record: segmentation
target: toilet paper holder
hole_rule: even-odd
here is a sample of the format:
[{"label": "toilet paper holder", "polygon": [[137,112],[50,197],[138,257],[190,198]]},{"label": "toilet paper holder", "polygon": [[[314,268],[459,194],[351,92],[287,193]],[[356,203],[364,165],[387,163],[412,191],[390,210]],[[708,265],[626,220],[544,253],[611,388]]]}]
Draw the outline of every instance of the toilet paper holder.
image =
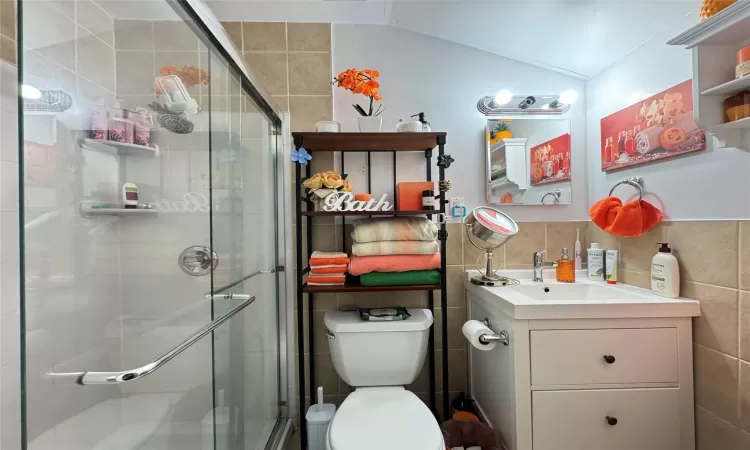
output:
[{"label": "toilet paper holder", "polygon": [[[479,336],[479,342],[482,344],[487,345],[493,342],[499,342],[505,346],[509,346],[509,333],[504,330],[497,334],[483,334]],[[491,322],[489,318],[485,318],[482,322],[489,328],[492,328]]]}]

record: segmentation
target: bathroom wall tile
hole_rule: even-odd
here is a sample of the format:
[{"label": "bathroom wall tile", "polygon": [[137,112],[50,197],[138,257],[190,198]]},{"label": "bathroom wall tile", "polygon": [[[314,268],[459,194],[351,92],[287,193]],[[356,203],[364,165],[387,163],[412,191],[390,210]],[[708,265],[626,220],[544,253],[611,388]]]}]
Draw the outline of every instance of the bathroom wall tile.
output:
[{"label": "bathroom wall tile", "polygon": [[447,282],[447,303],[449,307],[465,307],[466,303],[465,296],[465,292],[463,280],[464,274],[464,269],[460,266],[447,266],[446,274]]},{"label": "bathroom wall tile", "polygon": [[467,355],[467,351],[463,349],[459,350],[448,350],[449,381],[449,391],[467,391],[467,372],[468,366]]},{"label": "bathroom wall tile", "polygon": [[[448,329],[448,347],[450,350],[457,349],[466,349],[466,341],[463,336],[462,331],[462,327],[467,319],[467,309],[464,307],[450,307],[447,309]],[[442,340],[442,323],[443,317],[441,308],[435,307],[433,329],[435,333],[435,349],[443,349]]]},{"label": "bathroom wall tile", "polygon": [[327,96],[294,96],[289,99],[290,103],[291,127],[293,131],[314,131],[316,122],[322,120],[332,120],[332,108],[331,97]]},{"label": "bathroom wall tile", "polygon": [[581,256],[582,262],[586,263],[586,232],[587,222],[548,222],[546,225],[546,246],[551,260],[558,260],[561,254],[561,248],[568,248],[570,258],[575,260],[575,251],[576,229],[580,230]]},{"label": "bathroom wall tile", "polygon": [[323,386],[324,390],[324,394],[331,395],[337,395],[339,392],[338,384],[339,380],[339,376],[335,370],[330,354],[315,354],[315,380],[317,386]]},{"label": "bathroom wall tile", "polygon": [[243,51],[286,51],[287,47],[286,38],[286,23],[282,22],[242,22],[243,44]]},{"label": "bathroom wall tile", "polygon": [[269,94],[274,95],[287,95],[287,61],[286,54],[282,53],[249,53],[245,52],[244,56],[247,63]]},{"label": "bathroom wall tile", "polygon": [[282,96],[274,95],[272,97],[282,112],[283,111],[289,111],[289,97],[287,96]]},{"label": "bathroom wall tile", "polygon": [[18,178],[19,166],[17,162],[2,161],[0,164],[0,211],[18,212],[19,189]]},{"label": "bathroom wall tile", "polygon": [[103,99],[105,104],[113,104],[115,100],[115,96],[113,92],[108,91],[97,85],[81,77],[78,77],[78,91],[80,95],[92,101],[92,102],[99,99]]},{"label": "bathroom wall tile", "polygon": [[110,15],[93,2],[89,0],[85,0],[77,2],[77,11],[78,24],[92,34],[103,40],[110,46],[114,46],[114,21]]},{"label": "bathroom wall tile", "polygon": [[0,36],[0,60],[2,60],[12,64],[16,64],[16,41],[10,39],[4,36]]},{"label": "bathroom wall tile", "polygon": [[599,243],[602,249],[619,249],[619,242],[617,237],[610,234],[603,230],[593,223],[589,223],[587,227],[587,247],[589,247],[591,243]]},{"label": "bathroom wall tile", "polygon": [[313,251],[319,251],[328,252],[341,251],[342,244],[341,239],[337,239],[338,234],[337,231],[340,231],[340,227],[336,227],[332,225],[313,225],[313,238],[312,245]]},{"label": "bathroom wall tile", "polygon": [[547,249],[546,259],[548,261],[557,261],[560,255],[547,248],[545,236],[546,230],[545,223],[524,222],[518,224],[519,228],[518,234],[512,238],[504,245],[505,251],[505,260],[506,264],[532,264],[533,254],[535,251]]},{"label": "bathroom wall tile", "polygon": [[10,0],[0,0],[0,34],[14,40],[16,37],[16,14],[15,7],[16,1]]},{"label": "bathroom wall tile", "polygon": [[117,94],[152,94],[154,87],[154,56],[152,52],[120,51],[116,51],[116,66]]},{"label": "bathroom wall tile", "polygon": [[637,272],[626,270],[620,270],[618,273],[619,278],[619,282],[628,285],[639,287],[646,289],[650,289],[651,285],[650,274],[646,273]]},{"label": "bathroom wall tile", "polygon": [[241,53],[243,52],[242,37],[242,22],[232,22],[229,21],[225,22],[220,22],[229,37],[232,41],[239,52]]},{"label": "bathroom wall tile", "polygon": [[695,396],[695,404],[712,412],[722,418],[734,424],[738,424],[738,410],[737,405],[739,368],[737,359],[695,343],[694,348]]},{"label": "bathroom wall tile", "polygon": [[154,43],[155,50],[181,50],[188,51],[193,50],[198,51],[200,46],[205,51],[205,46],[199,44],[199,40],[188,24],[182,21],[156,21],[153,23]]},{"label": "bathroom wall tile", "polygon": [[650,273],[651,267],[651,260],[657,251],[659,242],[665,242],[666,227],[660,225],[645,233],[641,237],[627,238],[619,238],[619,249],[620,253],[619,257],[621,269],[624,269],[644,273]]},{"label": "bathroom wall tile", "polygon": [[448,223],[447,226],[448,236],[446,261],[447,259],[447,265],[463,265],[463,239],[464,227],[459,223]]},{"label": "bathroom wall tile", "polygon": [[90,34],[84,29],[79,26],[79,37],[77,41],[77,59],[78,75],[83,77],[111,92],[115,92],[115,53],[113,49],[103,41],[94,35]]},{"label": "bathroom wall tile", "polygon": [[332,95],[332,86],[329,81],[332,79],[331,70],[331,57],[330,53],[290,53],[288,56],[289,68],[289,95]]},{"label": "bathroom wall tile", "polygon": [[153,26],[153,21],[127,20],[116,20],[114,25],[115,27],[115,48],[118,50],[142,50],[153,51],[154,47]]},{"label": "bathroom wall tile", "polygon": [[738,357],[738,291],[733,289],[719,287],[690,282],[681,282],[681,295],[688,298],[692,298],[700,301],[701,315],[693,319],[694,327],[693,331],[694,342],[729,355]]},{"label": "bathroom wall tile", "polygon": [[739,405],[740,425],[746,431],[750,432],[750,362],[740,361]]},{"label": "bathroom wall tile", "polygon": [[740,254],[739,258],[740,270],[739,268],[740,285],[741,289],[750,290],[750,221],[741,221],[739,224],[739,248]]},{"label": "bathroom wall tile", "polygon": [[742,430],[705,409],[697,406],[695,410],[696,434],[696,450],[741,450],[750,448],[750,433],[743,432]]},{"label": "bathroom wall tile", "polygon": [[709,222],[671,222],[668,227],[668,239],[679,261],[682,279],[708,284],[738,288],[738,223],[727,221],[711,221]]},{"label": "bathroom wall tile", "polygon": [[315,294],[312,299],[313,303],[312,308],[317,311],[323,311],[336,310],[338,305],[337,301],[338,301],[336,293],[323,293],[319,294]]},{"label": "bathroom wall tile", "polygon": [[324,319],[325,313],[324,311],[313,311],[313,319],[314,327],[313,331],[315,336],[313,349],[315,354],[325,353],[329,353],[328,340],[324,331],[325,329]]},{"label": "bathroom wall tile", "polygon": [[325,51],[330,52],[331,48],[331,23],[288,23],[288,49],[291,51]]},{"label": "bathroom wall tile", "polygon": [[739,353],[742,360],[750,362],[750,292],[746,291],[741,291],[740,294],[739,319]]},{"label": "bathroom wall tile", "polygon": [[73,20],[60,14],[57,10],[45,2],[29,2],[24,4],[23,16],[27,25],[31,26],[34,32],[25,34],[24,39],[25,48],[33,48],[36,52],[69,69],[75,70],[75,42],[76,26]]}]

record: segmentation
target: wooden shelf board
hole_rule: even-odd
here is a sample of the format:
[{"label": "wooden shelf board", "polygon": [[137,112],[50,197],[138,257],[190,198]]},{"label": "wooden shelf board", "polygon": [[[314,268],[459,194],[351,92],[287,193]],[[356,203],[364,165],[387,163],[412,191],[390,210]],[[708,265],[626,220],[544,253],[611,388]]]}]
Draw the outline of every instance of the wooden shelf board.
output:
[{"label": "wooden shelf board", "polygon": [[425,132],[401,133],[391,132],[369,133],[329,133],[307,132],[294,132],[293,137],[302,137],[302,147],[311,152],[328,152],[332,151],[355,152],[369,151],[376,152],[402,151],[407,152],[422,152],[436,148],[440,137],[445,138],[446,132]]},{"label": "wooden shelf board", "polygon": [[746,118],[741,120],[730,122],[718,125],[712,127],[712,131],[733,130],[738,129],[736,130],[743,129],[750,129],[750,118]]},{"label": "wooden shelf board", "polygon": [[730,96],[746,90],[750,90],[750,76],[745,76],[728,82],[702,92],[701,95],[708,96]]},{"label": "wooden shelf board", "polygon": [[690,48],[700,45],[737,45],[738,48],[749,39],[747,31],[750,27],[750,1],[739,1],[710,18],[699,23],[667,42],[668,45],[683,45]]},{"label": "wooden shelf board", "polygon": [[322,286],[309,286],[306,282],[303,286],[303,293],[325,293],[348,292],[376,292],[399,291],[419,291],[440,290],[441,284],[427,285],[392,286],[364,286],[357,284],[334,285]]},{"label": "wooden shelf board", "polygon": [[350,216],[405,216],[414,215],[437,214],[441,212],[438,210],[416,210],[414,211],[302,211],[302,216],[312,216],[319,217],[317,216],[327,217]]}]

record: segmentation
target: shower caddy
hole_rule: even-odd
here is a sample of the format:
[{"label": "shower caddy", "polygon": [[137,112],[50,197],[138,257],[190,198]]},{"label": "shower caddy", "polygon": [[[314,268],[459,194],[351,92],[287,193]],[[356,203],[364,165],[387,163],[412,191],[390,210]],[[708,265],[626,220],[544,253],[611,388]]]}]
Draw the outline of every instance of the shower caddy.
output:
[{"label": "shower caddy", "polygon": [[[441,220],[438,236],[441,256],[440,283],[432,285],[392,286],[379,286],[369,287],[349,283],[337,286],[308,286],[302,278],[311,271],[307,263],[313,252],[312,237],[313,228],[310,222],[306,228],[307,256],[302,251],[303,233],[302,218],[312,221],[315,217],[384,216],[409,216],[426,214],[430,218],[435,214],[444,219],[447,205],[446,194],[451,185],[445,178],[445,171],[454,160],[445,153],[446,132],[391,133],[380,132],[370,133],[338,133],[294,132],[293,139],[295,149],[304,148],[312,154],[316,152],[340,152],[340,162],[343,173],[346,152],[367,152],[367,191],[371,193],[371,152],[391,152],[393,164],[393,191],[395,196],[397,174],[396,152],[423,152],[426,160],[426,181],[432,181],[432,166],[433,148],[438,147],[439,196],[435,210],[400,211],[361,211],[313,211],[312,202],[302,199],[302,166],[295,163],[296,267],[296,297],[297,319],[299,411],[301,431],[302,448],[306,448],[305,409],[305,393],[309,393],[310,403],[314,405],[316,392],[313,306],[314,295],[320,293],[410,291],[426,291],[428,295],[428,307],[434,315],[434,290],[440,290],[440,302],[442,318],[441,331],[443,350],[441,356],[443,402],[442,411],[444,419],[450,417],[448,374],[447,300],[447,286],[446,267],[448,235],[445,220]],[[437,415],[436,402],[434,339],[434,327],[430,327],[428,355],[429,379],[429,408]],[[305,338],[309,346],[309,388],[306,392],[304,354]],[[306,337],[303,328],[304,294],[308,294],[308,332]],[[346,222],[342,219],[342,246],[346,247]],[[309,163],[305,166],[305,176],[311,176],[311,167]]]}]

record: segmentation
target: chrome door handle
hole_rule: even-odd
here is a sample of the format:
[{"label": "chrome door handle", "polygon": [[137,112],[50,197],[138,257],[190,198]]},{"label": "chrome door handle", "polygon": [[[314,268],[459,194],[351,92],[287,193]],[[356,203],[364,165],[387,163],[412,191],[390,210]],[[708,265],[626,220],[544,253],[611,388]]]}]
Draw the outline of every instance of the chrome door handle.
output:
[{"label": "chrome door handle", "polygon": [[193,276],[204,276],[210,274],[217,267],[219,262],[218,255],[208,247],[204,246],[191,246],[182,251],[178,258],[178,264],[182,271],[187,274]]},{"label": "chrome door handle", "polygon": [[234,300],[245,301],[251,298],[251,296],[247,294],[223,293],[221,294],[205,294],[204,297],[205,299],[214,300]]},{"label": "chrome door handle", "polygon": [[67,373],[47,373],[54,380],[68,380],[80,385],[99,385],[120,384],[140,379],[154,372],[197,342],[233,316],[254,302],[256,298],[248,296],[249,298],[219,318],[210,323],[179,344],[169,350],[154,360],[142,366],[118,372],[96,372],[92,371]]}]

